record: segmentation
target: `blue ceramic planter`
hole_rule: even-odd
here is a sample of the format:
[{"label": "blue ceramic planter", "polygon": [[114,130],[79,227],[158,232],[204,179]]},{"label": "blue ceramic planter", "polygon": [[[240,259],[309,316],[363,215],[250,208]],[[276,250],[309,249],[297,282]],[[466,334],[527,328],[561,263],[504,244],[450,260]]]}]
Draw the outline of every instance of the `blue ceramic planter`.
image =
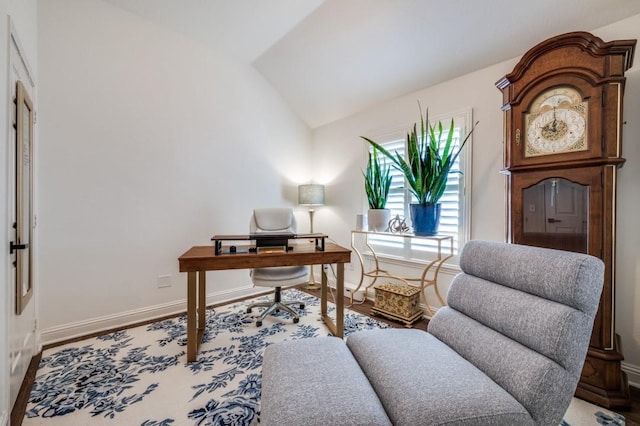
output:
[{"label": "blue ceramic planter", "polygon": [[422,236],[432,236],[437,235],[438,231],[441,207],[440,203],[435,204],[411,204],[410,207],[411,218],[415,235]]}]

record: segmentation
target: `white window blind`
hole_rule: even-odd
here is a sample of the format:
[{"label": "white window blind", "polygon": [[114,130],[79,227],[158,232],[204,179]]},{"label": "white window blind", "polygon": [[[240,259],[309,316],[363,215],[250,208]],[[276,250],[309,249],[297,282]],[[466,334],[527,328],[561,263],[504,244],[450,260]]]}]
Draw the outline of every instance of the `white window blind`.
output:
[{"label": "white window blind", "polygon": [[[470,233],[468,207],[470,203],[471,171],[471,148],[472,142],[470,138],[455,163],[449,176],[445,193],[440,200],[441,206],[441,214],[438,234],[452,236],[454,243],[454,254],[458,253],[458,247],[462,246],[469,237]],[[437,249],[437,242],[423,239],[404,239],[381,236],[370,237],[370,242],[375,246],[376,252],[406,259],[421,259],[428,260]],[[410,215],[409,204],[416,201],[405,182],[404,174],[392,167],[392,184],[386,207],[390,209],[393,219],[398,215],[407,219],[410,224]],[[443,136],[447,133],[452,117],[455,125],[454,141],[457,147],[464,139],[471,123],[471,110],[451,116],[439,118],[431,122],[442,121],[444,129]],[[405,152],[406,134],[400,136],[397,131],[393,132],[389,131],[381,134],[378,138],[371,138],[382,145],[392,153],[396,152],[403,157]],[[449,247],[443,247],[447,252]],[[390,160],[386,159],[388,165]]]}]

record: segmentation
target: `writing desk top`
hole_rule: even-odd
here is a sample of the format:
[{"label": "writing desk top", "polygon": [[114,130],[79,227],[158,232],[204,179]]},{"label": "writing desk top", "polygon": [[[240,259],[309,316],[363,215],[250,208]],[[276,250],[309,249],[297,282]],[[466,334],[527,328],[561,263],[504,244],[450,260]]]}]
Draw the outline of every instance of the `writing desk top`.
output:
[{"label": "writing desk top", "polygon": [[326,242],[324,251],[317,250],[314,244],[306,243],[292,243],[293,250],[278,252],[247,252],[216,254],[214,246],[194,246],[181,255],[178,259],[180,272],[188,272],[214,270],[239,269],[247,269],[277,266],[290,266],[320,264],[350,263],[351,250],[330,242]]}]

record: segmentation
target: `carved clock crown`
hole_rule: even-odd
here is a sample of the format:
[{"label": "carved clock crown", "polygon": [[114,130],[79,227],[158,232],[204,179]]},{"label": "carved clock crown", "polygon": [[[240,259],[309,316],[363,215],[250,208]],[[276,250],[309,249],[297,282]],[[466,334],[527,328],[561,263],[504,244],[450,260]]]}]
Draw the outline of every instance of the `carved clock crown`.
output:
[{"label": "carved clock crown", "polygon": [[575,162],[581,165],[586,161],[594,165],[605,162],[622,163],[619,119],[622,115],[622,94],[624,89],[625,73],[632,65],[636,40],[620,40],[607,42],[587,32],[573,32],[554,37],[535,46],[524,55],[511,73],[499,80],[496,85],[503,93],[502,109],[505,113],[505,172],[522,167],[555,167],[559,162],[565,166]]}]

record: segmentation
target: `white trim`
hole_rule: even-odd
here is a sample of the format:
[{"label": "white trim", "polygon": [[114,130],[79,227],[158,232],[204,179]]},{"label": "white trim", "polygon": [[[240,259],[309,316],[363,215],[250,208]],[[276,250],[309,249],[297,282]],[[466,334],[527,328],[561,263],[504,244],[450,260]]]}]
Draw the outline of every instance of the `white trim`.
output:
[{"label": "white trim", "polygon": [[8,414],[6,411],[2,411],[4,412],[0,413],[0,425],[9,425],[9,419]]},{"label": "white trim", "polygon": [[627,375],[629,383],[632,387],[640,388],[640,366],[624,362],[621,362],[621,368]]},{"label": "white trim", "polygon": [[[108,315],[41,330],[41,340],[44,345],[85,336],[102,331],[125,326],[171,315],[175,315],[186,312],[186,298],[176,301],[133,310],[112,315]],[[257,288],[251,285],[236,289],[207,294],[207,306],[215,304],[225,303],[237,299],[258,294],[264,292],[264,288]]]},{"label": "white trim", "polygon": [[16,46],[18,55],[19,55],[25,67],[29,81],[30,86],[35,89],[35,83],[32,76],[31,68],[27,59],[25,55],[23,54],[24,50],[20,41],[18,37],[18,33],[14,25],[11,15],[9,15],[8,20],[10,36]]},{"label": "white trim", "polygon": [[462,203],[462,211],[459,210],[459,216],[462,222],[459,231],[457,246],[459,254],[464,245],[471,239],[471,220],[472,193],[471,189],[473,181],[473,172],[472,168],[473,160],[473,134],[469,135],[474,126],[473,112],[473,108],[469,108],[457,113],[452,117],[464,117],[464,137],[470,136],[463,151],[460,155],[463,176],[460,180],[460,199],[465,201]]}]

